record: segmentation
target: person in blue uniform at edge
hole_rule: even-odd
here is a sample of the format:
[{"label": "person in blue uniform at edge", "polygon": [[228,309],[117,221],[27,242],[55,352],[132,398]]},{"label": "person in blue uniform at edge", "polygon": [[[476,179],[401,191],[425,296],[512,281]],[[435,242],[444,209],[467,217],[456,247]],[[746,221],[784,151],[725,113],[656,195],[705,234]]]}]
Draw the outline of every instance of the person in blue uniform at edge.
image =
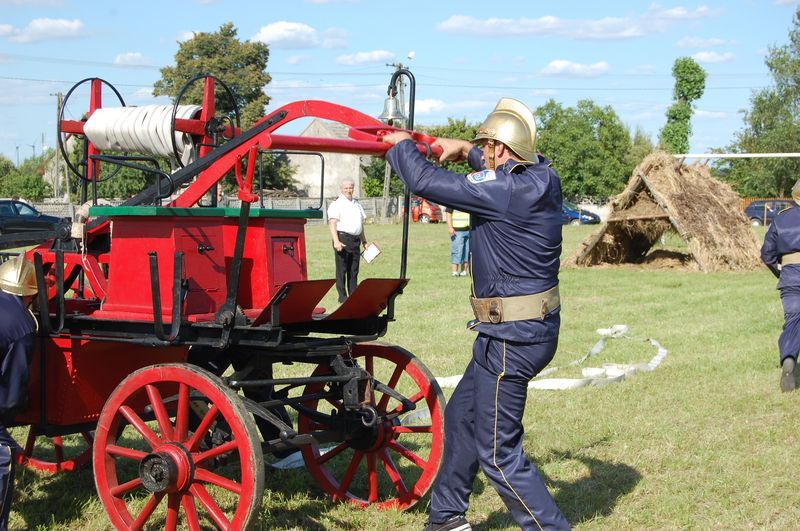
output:
[{"label": "person in blue uniform at edge", "polygon": [[558,285],[558,272],[562,241],[561,226],[562,192],[560,178],[547,159],[535,152],[536,128],[533,113],[519,101],[503,97],[479,128],[473,142],[439,138],[434,144],[442,147],[440,162],[466,160],[476,172],[465,175],[452,172],[426,161],[406,132],[392,132],[382,139],[394,145],[386,154],[387,161],[412,192],[446,206],[470,213],[474,320],[467,325],[478,333],[473,346],[472,357],[445,410],[445,439],[443,467],[433,488],[427,531],[472,529],[465,517],[473,483],[479,467],[487,476],[519,526],[524,530],[565,529],[571,528],[554,501],[536,467],[525,456],[522,444],[524,430],[522,423],[529,380],[546,367],[556,352],[560,323]]},{"label": "person in blue uniform at edge", "polygon": [[25,259],[22,254],[0,265],[0,353],[3,357],[0,361],[0,490],[0,530],[7,530],[14,488],[14,461],[13,454],[21,449],[5,427],[12,421],[15,413],[26,405],[29,370],[28,368],[38,325],[29,307],[38,291],[33,264]]},{"label": "person in blue uniform at edge", "polygon": [[796,204],[782,211],[775,217],[767,230],[761,250],[761,259],[778,279],[777,289],[779,290],[784,313],[784,325],[778,340],[781,370],[780,387],[783,392],[793,391],[796,386],[796,370],[798,354],[800,347],[800,180],[792,187],[792,198]]}]

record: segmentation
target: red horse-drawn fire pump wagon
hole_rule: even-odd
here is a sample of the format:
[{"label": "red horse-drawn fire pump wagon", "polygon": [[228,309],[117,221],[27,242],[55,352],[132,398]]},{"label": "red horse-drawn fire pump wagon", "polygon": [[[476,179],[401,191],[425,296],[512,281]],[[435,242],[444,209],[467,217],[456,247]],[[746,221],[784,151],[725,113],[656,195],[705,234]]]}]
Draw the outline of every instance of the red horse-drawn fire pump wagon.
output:
[{"label": "red horse-drawn fire pump wagon", "polygon": [[[215,91],[228,88],[213,76],[202,76],[189,83],[204,81],[203,106],[181,105],[182,91],[174,106],[126,107],[116,89],[97,77],[82,81],[66,95],[74,101],[77,87],[90,88],[89,107],[83,120],[60,119],[60,149],[67,160],[66,138],[82,139],[84,159],[69,166],[81,180],[83,199],[92,204],[86,219],[62,225],[49,240],[26,252],[37,270],[39,338],[32,362],[28,408],[16,417],[17,426],[30,426],[20,461],[41,470],[74,470],[92,461],[97,492],[112,524],[118,528],[245,528],[257,519],[264,487],[264,455],[299,450],[315,482],[332,498],[363,506],[410,508],[429,491],[442,460],[444,397],[429,370],[406,349],[377,342],[393,319],[395,298],[403,290],[407,240],[404,236],[400,278],[368,278],[331,314],[320,313],[317,305],[334,283],[333,279],[308,280],[304,229],[307,219],[323,218],[320,209],[277,210],[252,207],[254,171],[265,149],[382,155],[388,147],[379,137],[393,128],[352,109],[320,101],[299,101],[277,109],[243,132],[235,119],[215,116]],[[117,207],[97,204],[97,184],[121,166],[156,174],[156,183]],[[308,116],[347,124],[350,139],[326,139],[274,134],[284,124]],[[199,207],[198,202],[230,171],[236,174],[241,208]],[[282,377],[272,373],[276,363],[307,367],[306,376]],[[179,169],[168,174],[149,153],[171,159]],[[14,246],[14,235],[1,236],[0,248]],[[415,133],[422,151],[433,140]],[[103,93],[121,106],[103,107]]]}]

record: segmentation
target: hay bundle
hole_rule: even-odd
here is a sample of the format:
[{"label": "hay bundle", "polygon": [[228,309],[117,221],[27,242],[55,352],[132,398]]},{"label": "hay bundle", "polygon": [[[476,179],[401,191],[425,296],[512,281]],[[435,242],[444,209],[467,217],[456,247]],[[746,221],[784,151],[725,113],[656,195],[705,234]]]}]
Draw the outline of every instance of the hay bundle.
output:
[{"label": "hay bundle", "polygon": [[[739,206],[739,196],[726,184],[712,178],[706,167],[698,164],[684,166],[667,153],[657,152],[648,156],[635,169],[625,189],[612,200],[610,217],[597,234],[590,236],[568,262],[580,266],[646,262],[650,250],[666,231],[674,230],[686,241],[694,266],[705,272],[755,269],[760,267],[759,244]],[[689,260],[678,260],[684,264]]]}]

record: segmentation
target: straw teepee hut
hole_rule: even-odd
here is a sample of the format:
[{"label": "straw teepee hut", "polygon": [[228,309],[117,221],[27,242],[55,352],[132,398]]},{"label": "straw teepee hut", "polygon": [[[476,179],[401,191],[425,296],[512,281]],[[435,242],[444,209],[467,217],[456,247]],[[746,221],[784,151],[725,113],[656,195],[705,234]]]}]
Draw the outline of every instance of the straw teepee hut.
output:
[{"label": "straw teepee hut", "polygon": [[667,153],[657,152],[646,157],[635,169],[624,191],[612,200],[610,217],[598,232],[586,239],[566,265],[589,266],[604,264],[639,263],[645,262],[649,252],[665,232],[673,230],[687,243],[690,256],[684,261],[704,272],[750,270],[760,267],[759,243],[739,205],[741,199],[728,185],[712,178],[706,166],[697,164],[686,166]]}]

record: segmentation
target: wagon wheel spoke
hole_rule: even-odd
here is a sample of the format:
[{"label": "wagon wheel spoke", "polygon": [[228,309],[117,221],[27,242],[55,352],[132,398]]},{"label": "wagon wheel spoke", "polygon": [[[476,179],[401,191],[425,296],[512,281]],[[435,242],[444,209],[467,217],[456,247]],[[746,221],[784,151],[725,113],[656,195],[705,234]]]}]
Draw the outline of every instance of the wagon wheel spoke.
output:
[{"label": "wagon wheel spoke", "polygon": [[405,499],[409,496],[409,492],[396,466],[389,453],[386,449],[382,449],[379,454],[380,458],[389,477],[393,484],[394,484],[400,498]]},{"label": "wagon wheel spoke", "polygon": [[238,448],[238,441],[230,441],[196,455],[198,456],[194,460],[196,465],[198,464],[218,456],[232,452]]},{"label": "wagon wheel spoke", "polygon": [[159,390],[153,385],[147,385],[145,389],[147,393],[149,401],[154,413],[160,430],[162,435],[162,440],[167,441],[173,440],[173,433],[172,424],[165,407]]},{"label": "wagon wheel spoke", "polygon": [[139,433],[148,443],[153,449],[159,445],[161,441],[157,435],[150,429],[136,412],[135,412],[128,406],[122,405],[119,410],[123,416]]},{"label": "wagon wheel spoke", "polygon": [[420,468],[424,468],[427,466],[427,462],[418,455],[413,452],[407,448],[400,444],[395,441],[391,441],[389,444],[389,448],[390,448],[410,461]]},{"label": "wagon wheel spoke", "polygon": [[338,455],[349,447],[347,443],[340,443],[335,447],[320,455],[316,460],[317,463],[322,464],[337,456]]},{"label": "wagon wheel spoke", "polygon": [[[379,382],[405,396],[420,410],[430,412],[430,421],[406,426],[399,423],[397,417],[405,409],[389,394],[376,391],[373,402],[379,414],[379,423],[370,428],[355,428],[348,424],[327,426],[331,430],[341,430],[339,441],[331,450],[322,453],[318,445],[308,445],[301,448],[307,468],[319,485],[336,501],[348,501],[358,506],[375,505],[381,508],[396,508],[405,509],[417,503],[432,487],[441,465],[444,434],[444,396],[430,371],[413,355],[401,348],[379,343],[353,344],[352,354],[354,359]],[[307,400],[306,407],[324,414],[329,403],[339,406],[342,415],[349,415],[341,406],[341,396],[321,397],[329,389],[325,383],[312,382],[303,389],[302,395],[320,397]],[[315,432],[321,426],[309,415],[299,415],[298,431],[305,434]],[[322,376],[331,374],[330,366],[324,365],[319,367],[311,376]],[[412,465],[400,467],[399,461],[406,458]],[[384,483],[382,468],[392,484]]]},{"label": "wagon wheel spoke", "polygon": [[201,527],[194,501],[194,497],[189,493],[183,495],[182,500],[182,504],[186,517],[187,525],[191,531],[200,531]]},{"label": "wagon wheel spoke", "polygon": [[[106,512],[114,528],[141,528],[155,525],[170,530],[177,528],[199,530],[208,525],[224,529],[248,529],[258,516],[264,487],[264,468],[257,426],[241,399],[229,389],[222,379],[196,366],[174,363],[141,368],[126,377],[108,399],[98,419],[94,448],[95,483]],[[136,411],[149,400],[153,419],[145,422],[142,414]],[[201,397],[202,411],[192,417],[193,405],[190,400],[196,393]],[[117,442],[120,424],[127,421],[133,427],[125,433],[125,442]],[[211,470],[207,463],[221,456],[226,456],[225,464]],[[166,397],[168,388],[175,400]]]},{"label": "wagon wheel spoke", "polygon": [[184,383],[180,383],[178,395],[175,429],[175,438],[179,441],[185,441],[188,435],[189,417],[189,387]]},{"label": "wagon wheel spoke", "polygon": [[110,455],[116,457],[120,457],[140,461],[148,454],[142,451],[131,448],[121,446],[117,445],[108,445],[105,451]]},{"label": "wagon wheel spoke", "polygon": [[[395,389],[403,372],[403,368],[401,365],[397,365],[389,381],[386,385],[391,389]],[[381,398],[377,406],[378,411],[384,411],[386,408],[391,397],[389,394],[384,394]]]},{"label": "wagon wheel spoke", "polygon": [[229,529],[230,523],[224,513],[214,501],[206,489],[201,484],[195,483],[190,488],[190,490],[199,501],[209,515],[213,519],[217,526],[223,529]]},{"label": "wagon wheel spoke", "polygon": [[345,495],[349,488],[364,454],[360,451],[356,451],[354,454],[342,480],[339,488],[337,492],[337,497],[340,499],[344,499]]},{"label": "wagon wheel spoke", "polygon": [[131,526],[134,530],[142,529],[153,513],[160,502],[164,495],[163,493],[154,493],[145,505],[142,511]]},{"label": "wagon wheel spoke", "polygon": [[116,487],[110,489],[110,493],[114,496],[120,498],[124,495],[142,486],[141,478],[137,477]]},{"label": "wagon wheel spoke", "polygon": [[377,456],[373,453],[367,454],[367,463],[369,486],[369,495],[368,500],[371,504],[377,502],[378,498],[378,483]]},{"label": "wagon wheel spoke", "polygon": [[36,434],[34,429],[32,425],[29,429],[28,434],[24,448],[25,455],[32,455],[34,446],[35,444]]},{"label": "wagon wheel spoke", "polygon": [[213,403],[201,421],[192,438],[187,444],[187,449],[191,452],[196,451],[205,435],[215,421],[219,413],[219,408]]},{"label": "wagon wheel spoke", "polygon": [[394,426],[392,429],[393,432],[398,434],[405,433],[432,433],[433,427],[430,425],[421,425],[419,426]]},{"label": "wagon wheel spoke", "polygon": [[[421,400],[425,398],[425,392],[420,391],[408,399],[411,402],[415,404]],[[403,404],[400,404],[394,408],[389,414],[399,414],[403,409]]]},{"label": "wagon wheel spoke", "polygon": [[242,494],[242,487],[239,483],[204,469],[196,469],[195,474],[195,480],[212,484],[237,494]]},{"label": "wagon wheel spoke", "polygon": [[165,525],[165,530],[170,531],[175,531],[177,528],[180,505],[180,495],[175,493],[170,493],[168,496],[167,509],[167,513]]}]

